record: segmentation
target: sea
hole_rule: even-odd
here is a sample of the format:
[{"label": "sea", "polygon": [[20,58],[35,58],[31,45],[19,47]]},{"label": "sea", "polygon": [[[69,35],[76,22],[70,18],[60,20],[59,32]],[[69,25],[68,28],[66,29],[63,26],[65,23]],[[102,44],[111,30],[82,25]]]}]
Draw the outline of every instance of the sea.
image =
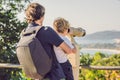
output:
[{"label": "sea", "polygon": [[101,49],[89,48],[84,48],[80,49],[80,54],[88,54],[93,55],[97,52],[100,52],[107,55],[116,54],[120,54],[120,50],[110,49]]},{"label": "sea", "polygon": [[[81,49],[80,50],[80,54],[88,54],[93,55],[97,52],[101,52],[101,53],[110,55],[113,54],[120,54],[120,50],[110,49],[103,49],[105,48],[101,49],[92,48],[86,47],[88,48],[84,47]],[[115,43],[115,40],[111,39],[113,40],[83,40],[78,37],[76,37],[75,40],[77,44],[81,45],[88,44],[88,45],[91,44],[98,44],[96,43],[101,44],[105,44],[107,43],[110,44],[108,43],[113,44]]]}]

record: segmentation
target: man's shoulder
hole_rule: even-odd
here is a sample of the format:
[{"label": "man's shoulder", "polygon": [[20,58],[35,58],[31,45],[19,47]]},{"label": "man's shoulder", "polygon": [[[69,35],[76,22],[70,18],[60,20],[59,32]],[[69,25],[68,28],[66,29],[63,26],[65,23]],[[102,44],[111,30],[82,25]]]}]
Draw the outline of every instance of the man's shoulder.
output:
[{"label": "man's shoulder", "polygon": [[52,27],[48,26],[44,26],[39,30],[38,34],[40,34],[46,36],[51,36],[51,38],[54,34],[55,37],[57,33],[54,31]]},{"label": "man's shoulder", "polygon": [[48,26],[44,26],[42,27],[43,29],[41,30],[47,31],[51,31],[52,30],[53,31],[52,27]]}]

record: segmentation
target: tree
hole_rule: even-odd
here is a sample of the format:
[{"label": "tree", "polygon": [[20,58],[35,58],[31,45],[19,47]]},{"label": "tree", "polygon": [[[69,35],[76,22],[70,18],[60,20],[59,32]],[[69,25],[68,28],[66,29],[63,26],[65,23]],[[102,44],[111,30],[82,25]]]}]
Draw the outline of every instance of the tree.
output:
[{"label": "tree", "polygon": [[[16,55],[16,50],[15,52],[17,41],[18,43],[20,31],[28,24],[25,22],[20,22],[17,18],[17,14],[24,9],[25,3],[26,1],[27,3],[31,1],[29,0],[0,0],[0,63],[12,63],[17,64],[19,63],[17,58]],[[19,69],[9,69],[3,68],[1,69],[0,70],[0,80],[10,80],[11,78],[15,78],[16,77],[12,77],[14,76],[12,75],[20,77],[20,74],[19,76],[18,71],[22,71]],[[4,79],[1,78],[3,77]],[[13,80],[15,79],[11,79]]]}]

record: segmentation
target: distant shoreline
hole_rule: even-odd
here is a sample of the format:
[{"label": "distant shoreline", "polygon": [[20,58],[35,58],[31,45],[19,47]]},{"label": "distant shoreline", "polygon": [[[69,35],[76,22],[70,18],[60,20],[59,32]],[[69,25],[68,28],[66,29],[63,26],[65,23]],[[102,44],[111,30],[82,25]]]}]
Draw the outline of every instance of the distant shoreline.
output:
[{"label": "distant shoreline", "polygon": [[120,54],[120,50],[114,49],[103,49],[91,48],[81,48],[80,52],[81,51],[87,51],[91,50],[96,51],[101,51],[99,52],[103,51],[107,51]]}]

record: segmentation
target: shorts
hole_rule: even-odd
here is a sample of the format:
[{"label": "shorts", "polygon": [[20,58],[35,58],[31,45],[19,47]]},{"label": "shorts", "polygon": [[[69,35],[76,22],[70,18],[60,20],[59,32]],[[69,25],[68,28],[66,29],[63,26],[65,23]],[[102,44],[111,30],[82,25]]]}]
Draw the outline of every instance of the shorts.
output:
[{"label": "shorts", "polygon": [[61,66],[64,72],[66,79],[67,80],[74,80],[72,68],[71,64],[68,60],[64,63],[60,63]]}]

